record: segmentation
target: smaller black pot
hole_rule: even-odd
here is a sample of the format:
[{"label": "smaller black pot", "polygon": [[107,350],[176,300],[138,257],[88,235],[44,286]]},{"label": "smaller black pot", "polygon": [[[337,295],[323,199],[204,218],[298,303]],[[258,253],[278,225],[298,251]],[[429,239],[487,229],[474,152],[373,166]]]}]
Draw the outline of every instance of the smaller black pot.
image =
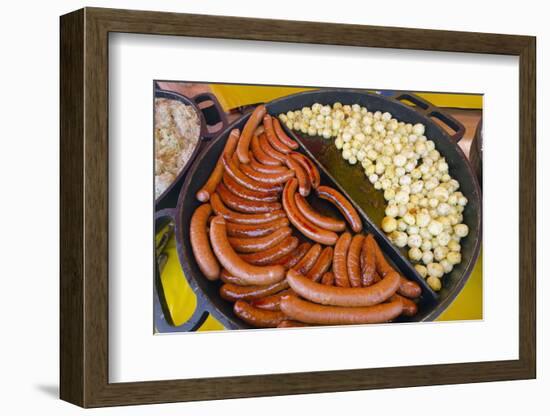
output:
[{"label": "smaller black pot", "polygon": [[[189,159],[181,170],[176,178],[172,183],[155,201],[155,211],[174,206],[177,202],[178,195],[187,171],[204,146],[204,144],[226,128],[228,123],[226,115],[217,99],[213,94],[207,93],[202,93],[190,98],[174,92],[159,89],[155,89],[155,98],[163,98],[178,101],[193,108],[199,118],[201,127],[199,138],[194,150]],[[213,104],[204,108],[200,108],[199,105],[204,102],[210,102]],[[212,127],[221,124],[216,130],[212,130]]]}]

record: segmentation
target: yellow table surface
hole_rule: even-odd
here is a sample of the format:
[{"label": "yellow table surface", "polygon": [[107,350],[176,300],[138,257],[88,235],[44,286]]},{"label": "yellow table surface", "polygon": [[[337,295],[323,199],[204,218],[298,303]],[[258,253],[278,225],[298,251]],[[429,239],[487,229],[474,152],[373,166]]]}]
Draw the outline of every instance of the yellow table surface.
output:
[{"label": "yellow table surface", "polygon": [[[168,260],[161,274],[161,280],[169,312],[175,325],[182,325],[193,313],[196,303],[196,298],[186,280],[178,260],[174,238],[172,238],[164,251],[168,254]],[[309,89],[305,88],[281,87],[252,86],[217,84],[210,84],[211,91],[215,94],[226,111],[237,107],[265,102],[284,96]],[[471,275],[463,289],[452,303],[440,316],[437,321],[467,320],[482,319],[482,257],[481,253]],[[434,104],[443,107],[470,109],[482,109],[482,95],[457,94],[421,93],[418,94]],[[221,330],[225,328],[216,320],[210,316],[198,331]]]}]

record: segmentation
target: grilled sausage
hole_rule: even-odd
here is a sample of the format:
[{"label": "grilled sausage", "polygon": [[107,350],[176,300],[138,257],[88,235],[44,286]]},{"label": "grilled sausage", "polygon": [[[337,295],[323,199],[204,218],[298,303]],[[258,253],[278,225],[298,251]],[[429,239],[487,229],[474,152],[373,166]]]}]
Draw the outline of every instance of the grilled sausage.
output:
[{"label": "grilled sausage", "polygon": [[306,275],[311,269],[319,257],[323,247],[319,244],[314,244],[316,245],[311,246],[307,252],[299,262],[295,266],[290,268],[295,269],[298,273]]},{"label": "grilled sausage", "polygon": [[[420,286],[415,282],[411,281],[407,279],[404,276],[400,275],[400,282],[399,286],[398,293],[408,298],[414,299],[420,296],[422,291]],[[395,270],[389,263],[385,258],[383,253],[377,243],[373,239],[374,243],[373,246],[375,250],[375,261],[377,270],[381,274],[383,279],[389,273],[396,272]]]},{"label": "grilled sausage", "polygon": [[231,245],[237,252],[244,253],[252,253],[268,249],[276,245],[291,235],[293,231],[288,227],[282,227],[272,233],[262,237],[242,238],[228,238]]},{"label": "grilled sausage", "polygon": [[299,146],[297,142],[292,139],[286,134],[281,125],[279,121],[276,117],[273,117],[273,127],[276,134],[280,141],[290,148],[296,150]]},{"label": "grilled sausage", "polygon": [[223,155],[222,159],[226,172],[238,183],[246,188],[256,191],[264,192],[268,192],[279,191],[282,189],[281,185],[275,184],[275,185],[259,182],[252,179],[245,175],[239,168],[236,162],[236,158],[229,159],[227,155]]},{"label": "grilled sausage", "polygon": [[282,165],[282,161],[272,157],[263,150],[260,144],[259,136],[253,136],[251,144],[252,146],[252,153],[259,163],[270,166],[278,166]]},{"label": "grilled sausage", "polygon": [[239,129],[233,129],[228,136],[225,146],[218,160],[214,169],[211,173],[207,181],[199,191],[197,192],[196,197],[200,202],[207,202],[212,194],[214,193],[217,186],[221,181],[224,170],[222,159],[222,155],[226,154],[230,157],[232,157],[238,142],[240,133]]},{"label": "grilled sausage", "polygon": [[243,198],[232,193],[228,189],[223,183],[219,183],[217,189],[217,193],[223,202],[225,204],[230,208],[243,213],[260,213],[271,212],[279,210],[282,208],[280,202],[258,202]]},{"label": "grilled sausage", "polygon": [[268,296],[289,288],[287,280],[281,280],[283,281],[268,285],[254,285],[244,286],[236,284],[228,283],[225,284],[220,287],[220,296],[224,299],[233,302],[239,300],[250,301]]},{"label": "grilled sausage", "polygon": [[264,202],[275,202],[279,199],[279,194],[277,191],[263,192],[251,190],[241,185],[237,182],[228,174],[224,173],[222,178],[224,183],[228,190],[239,197],[253,201]]},{"label": "grilled sausage", "polygon": [[262,328],[277,327],[281,322],[286,320],[287,318],[281,311],[272,311],[256,308],[243,301],[237,301],[234,305],[233,309],[235,314],[241,319],[250,325],[255,327]]},{"label": "grilled sausage", "polygon": [[284,290],[280,292],[272,295],[271,295],[258,299],[250,301],[250,304],[255,307],[262,309],[274,311],[280,311],[280,300],[282,297],[291,293],[289,290]]},{"label": "grilled sausage", "polygon": [[237,277],[234,276],[229,273],[226,269],[222,269],[220,273],[220,280],[224,283],[228,283],[241,286],[246,286],[247,284]]},{"label": "grilled sausage", "polygon": [[274,149],[281,153],[286,154],[290,153],[292,149],[289,147],[279,139],[274,130],[273,121],[272,117],[267,113],[263,118],[263,123],[266,135],[268,141]]},{"label": "grilled sausage", "polygon": [[301,322],[290,320],[285,320],[281,322],[280,322],[277,328],[296,328],[309,326],[306,324]]},{"label": "grilled sausage", "polygon": [[[405,316],[410,317],[416,315],[417,311],[418,311],[418,307],[415,302],[405,297],[395,293],[394,297],[402,302],[403,308],[402,314]],[[279,308],[280,306],[280,301],[279,303]]]},{"label": "grilled sausage", "polygon": [[332,263],[333,257],[333,247],[325,247],[321,253],[319,257],[311,269],[307,274],[307,278],[311,279],[312,281],[317,282],[320,280],[324,273],[328,271]]},{"label": "grilled sausage", "polygon": [[287,279],[290,286],[298,295],[313,302],[321,304],[337,306],[371,306],[383,302],[391,297],[397,290],[399,286],[399,275],[395,272],[389,273],[379,282],[369,287],[363,288],[352,288],[330,287],[313,281],[291,269],[287,273]]},{"label": "grilled sausage", "polygon": [[267,139],[266,135],[258,136],[260,148],[263,150],[264,154],[265,153],[271,157],[279,161],[281,164],[284,163],[285,158],[285,154],[280,152],[276,150],[272,147]]},{"label": "grilled sausage", "polygon": [[306,156],[298,152],[292,152],[290,155],[303,167],[309,176],[312,187],[315,189],[319,186],[321,181],[320,174],[318,169],[312,161]]},{"label": "grilled sausage", "polygon": [[361,285],[365,287],[375,283],[376,261],[376,250],[374,246],[376,243],[372,234],[368,234],[364,240],[363,245],[361,251]]},{"label": "grilled sausage", "polygon": [[212,212],[211,204],[203,204],[196,209],[192,216],[190,224],[190,240],[193,253],[198,265],[200,269],[207,279],[214,280],[218,278],[220,273],[220,266],[213,252],[208,238],[207,223],[209,217]]},{"label": "grilled sausage", "polygon": [[287,182],[283,191],[282,201],[284,209],[291,223],[303,234],[307,237],[316,242],[327,245],[334,245],[338,239],[338,235],[331,231],[320,228],[301,215],[296,206],[294,196],[297,186],[297,180],[293,178]]},{"label": "grilled sausage", "polygon": [[221,216],[229,222],[241,224],[256,225],[269,223],[277,219],[286,218],[286,213],[282,210],[274,211],[265,213],[249,214],[242,213],[231,210],[224,205],[219,195],[215,193],[211,197],[210,201],[212,208],[216,214]]},{"label": "grilled sausage", "polygon": [[286,169],[284,172],[268,173],[259,172],[248,165],[242,165],[240,168],[243,173],[250,178],[258,182],[263,183],[270,185],[274,185],[283,184],[295,175],[294,171],[290,169]]},{"label": "grilled sausage", "polygon": [[307,173],[303,167],[293,158],[288,155],[285,159],[285,163],[291,170],[295,172],[295,175],[298,181],[299,194],[303,196],[308,196],[311,190],[311,182],[309,177]]},{"label": "grilled sausage", "polygon": [[317,189],[317,195],[321,198],[329,201],[334,204],[346,219],[350,225],[353,231],[357,233],[361,232],[362,228],[362,222],[360,217],[358,213],[351,203],[340,193],[334,189],[330,187],[326,186],[319,186]]},{"label": "grilled sausage", "polygon": [[333,269],[335,280],[334,284],[339,287],[350,287],[350,283],[348,275],[347,262],[349,248],[352,238],[350,232],[345,233],[341,234],[335,246],[334,253],[333,265]]},{"label": "grilled sausage", "polygon": [[304,242],[297,247],[297,249],[278,260],[275,264],[282,264],[285,269],[289,269],[295,266],[306,254],[310,249],[312,245],[308,242]]},{"label": "grilled sausage", "polygon": [[267,266],[259,266],[253,265],[240,258],[231,246],[227,237],[224,217],[218,216],[211,221],[210,228],[210,239],[214,253],[221,264],[228,272],[249,284],[268,284],[275,283],[282,280],[285,274],[285,268],[279,265]]},{"label": "grilled sausage", "polygon": [[299,299],[298,297],[289,295],[282,298],[280,304],[282,312],[290,319],[311,324],[337,325],[360,324],[381,323],[391,321],[401,314],[403,307],[402,302],[397,299],[387,303],[364,307],[352,307],[324,306]]},{"label": "grilled sausage", "polygon": [[263,117],[266,113],[266,109],[264,105],[258,105],[253,112],[247,121],[244,127],[240,138],[237,145],[236,153],[240,162],[245,164],[249,164],[249,158],[248,154],[249,150],[250,142],[254,132],[263,119]]},{"label": "grilled sausage", "polygon": [[281,164],[275,165],[268,165],[264,164],[257,160],[252,151],[249,153],[250,161],[249,166],[258,172],[265,173],[283,173],[287,171],[287,167],[280,165]]},{"label": "grilled sausage", "polygon": [[325,216],[317,212],[307,201],[301,194],[295,194],[295,199],[296,205],[299,210],[304,217],[316,225],[322,228],[333,231],[337,232],[341,232],[345,230],[345,222],[328,216]]},{"label": "grilled sausage", "polygon": [[356,288],[361,286],[361,270],[360,259],[361,251],[363,244],[364,236],[360,234],[356,234],[352,239],[349,248],[347,258],[347,268],[350,286]]},{"label": "grilled sausage", "polygon": [[241,224],[229,222],[226,223],[226,227],[227,233],[229,237],[246,237],[244,238],[261,237],[267,235],[282,227],[287,227],[289,224],[289,222],[285,215],[284,217],[280,218],[261,224]]},{"label": "grilled sausage", "polygon": [[[261,266],[270,265],[274,265],[277,261],[297,248],[299,242],[296,237],[291,236],[284,239],[284,240],[273,246],[265,250],[247,254],[241,255],[241,257],[244,261],[253,265]],[[281,265],[276,265],[279,266],[285,268]]]},{"label": "grilled sausage", "polygon": [[329,271],[324,273],[321,279],[321,283],[325,285],[332,286],[334,285],[335,278],[333,272],[332,272]]}]

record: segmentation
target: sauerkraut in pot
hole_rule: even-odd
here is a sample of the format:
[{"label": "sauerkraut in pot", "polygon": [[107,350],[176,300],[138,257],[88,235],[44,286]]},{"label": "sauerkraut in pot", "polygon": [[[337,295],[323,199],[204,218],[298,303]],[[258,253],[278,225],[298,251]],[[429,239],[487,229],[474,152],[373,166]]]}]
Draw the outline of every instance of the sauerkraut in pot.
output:
[{"label": "sauerkraut in pot", "polygon": [[200,134],[200,120],[194,108],[175,100],[160,98],[155,98],[155,129],[154,133],[155,143],[155,198],[159,197],[174,181],[191,156],[198,142]]}]

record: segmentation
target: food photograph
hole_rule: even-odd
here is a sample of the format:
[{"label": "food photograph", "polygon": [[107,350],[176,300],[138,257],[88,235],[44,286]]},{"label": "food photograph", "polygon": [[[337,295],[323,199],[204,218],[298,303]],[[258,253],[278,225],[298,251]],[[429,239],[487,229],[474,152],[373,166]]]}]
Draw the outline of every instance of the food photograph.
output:
[{"label": "food photograph", "polygon": [[483,94],[368,89],[227,84],[163,80],[153,82],[155,239],[154,326],[155,334],[269,328],[299,328],[347,325],[399,324],[483,319],[482,242],[482,139]]}]

